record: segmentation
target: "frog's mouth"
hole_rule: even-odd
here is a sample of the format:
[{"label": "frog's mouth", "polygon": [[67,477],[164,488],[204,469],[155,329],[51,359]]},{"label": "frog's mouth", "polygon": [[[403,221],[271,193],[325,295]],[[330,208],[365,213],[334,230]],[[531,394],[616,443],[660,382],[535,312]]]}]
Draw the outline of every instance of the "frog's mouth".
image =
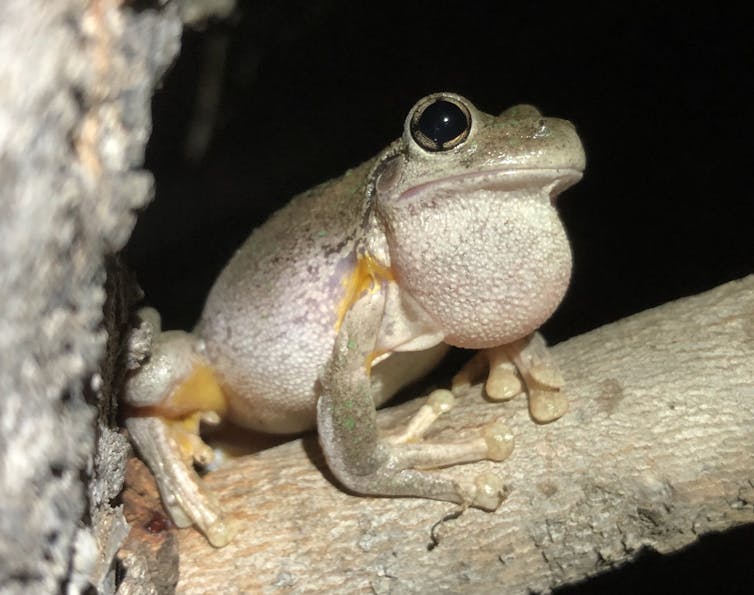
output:
[{"label": "frog's mouth", "polygon": [[554,204],[558,195],[581,179],[583,172],[577,168],[506,169],[502,168],[477,172],[470,174],[466,173],[433,180],[410,188],[400,193],[398,198],[399,202],[420,200],[428,194],[441,194],[454,195],[461,191],[465,193],[476,190],[488,190],[496,192],[512,192],[520,190],[526,190],[537,189],[550,198],[550,203]]}]

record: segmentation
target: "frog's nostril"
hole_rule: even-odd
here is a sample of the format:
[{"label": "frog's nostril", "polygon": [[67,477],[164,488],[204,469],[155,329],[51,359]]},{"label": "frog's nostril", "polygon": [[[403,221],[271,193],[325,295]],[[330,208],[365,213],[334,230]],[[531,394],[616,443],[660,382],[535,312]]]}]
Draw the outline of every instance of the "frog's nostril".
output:
[{"label": "frog's nostril", "polygon": [[410,128],[412,137],[420,147],[428,151],[436,152],[452,149],[465,141],[468,136],[471,126],[471,119],[470,114],[466,106],[457,101],[450,98],[441,96],[432,98],[427,103],[419,102],[411,119]]}]

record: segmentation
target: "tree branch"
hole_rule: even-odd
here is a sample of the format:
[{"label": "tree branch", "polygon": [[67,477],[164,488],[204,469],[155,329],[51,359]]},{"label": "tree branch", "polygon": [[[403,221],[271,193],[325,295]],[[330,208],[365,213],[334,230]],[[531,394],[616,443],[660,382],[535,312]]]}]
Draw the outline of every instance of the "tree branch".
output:
[{"label": "tree branch", "polygon": [[[231,545],[216,551],[194,529],[179,532],[181,576],[178,591],[184,593],[261,591],[275,586],[326,592],[372,589],[375,593],[469,589],[488,592],[504,586],[507,593],[542,591],[598,573],[631,559],[645,545],[664,553],[679,549],[704,533],[754,521],[754,275],[705,293],[664,305],[556,345],[553,353],[565,373],[571,409],[563,419],[543,427],[530,422],[523,397],[504,404],[485,403],[478,391],[463,398],[432,437],[449,439],[503,414],[516,432],[516,448],[509,461],[453,468],[443,472],[458,474],[494,470],[505,477],[511,493],[496,514],[469,509],[457,518],[438,523],[458,507],[446,503],[414,499],[365,498],[349,495],[332,484],[313,435],[234,461],[206,478],[239,530]],[[386,423],[405,418],[419,403],[415,401],[381,413]]]}]

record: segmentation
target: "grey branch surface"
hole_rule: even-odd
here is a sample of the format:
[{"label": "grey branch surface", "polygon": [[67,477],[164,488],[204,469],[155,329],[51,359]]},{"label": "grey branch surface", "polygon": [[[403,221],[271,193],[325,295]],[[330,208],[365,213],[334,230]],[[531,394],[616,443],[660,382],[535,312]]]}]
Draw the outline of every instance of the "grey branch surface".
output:
[{"label": "grey branch surface", "polygon": [[[205,478],[239,529],[234,542],[222,549],[213,549],[194,529],[180,531],[180,593],[251,593],[290,589],[294,592],[500,592],[511,593],[540,592],[599,573],[630,559],[645,545],[664,553],[679,549],[708,532],[754,522],[754,275],[700,295],[679,300],[592,331],[554,347],[554,354],[565,374],[572,409],[562,420],[542,427],[530,422],[523,397],[504,404],[485,403],[478,390],[463,397],[433,438],[448,440],[503,414],[516,432],[516,448],[509,461],[452,468],[443,472],[461,474],[493,469],[505,478],[511,494],[495,514],[472,509],[436,527],[437,546],[430,548],[432,527],[457,507],[446,503],[414,499],[363,498],[345,493],[334,485],[312,436],[233,461]],[[419,404],[415,401],[381,413],[387,424],[404,418]]]}]

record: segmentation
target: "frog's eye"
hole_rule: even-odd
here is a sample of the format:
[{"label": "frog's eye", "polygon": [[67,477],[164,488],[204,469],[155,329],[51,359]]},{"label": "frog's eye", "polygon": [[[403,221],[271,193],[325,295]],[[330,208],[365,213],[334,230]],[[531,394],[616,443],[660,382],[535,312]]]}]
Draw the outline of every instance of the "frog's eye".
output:
[{"label": "frog's eye", "polygon": [[415,142],[424,150],[434,152],[450,150],[464,142],[468,137],[471,127],[471,115],[466,105],[454,98],[446,96],[430,96],[418,102],[413,111],[410,121],[410,132]]}]

